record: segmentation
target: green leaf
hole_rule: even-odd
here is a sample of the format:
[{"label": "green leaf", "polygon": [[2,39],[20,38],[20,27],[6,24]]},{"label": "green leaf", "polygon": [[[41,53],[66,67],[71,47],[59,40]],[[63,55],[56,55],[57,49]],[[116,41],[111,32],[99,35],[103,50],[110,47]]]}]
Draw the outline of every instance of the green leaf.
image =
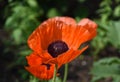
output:
[{"label": "green leaf", "polygon": [[39,82],[39,79],[33,76],[30,76],[29,82]]},{"label": "green leaf", "polygon": [[36,0],[27,0],[28,4],[32,7],[37,7],[38,5]]},{"label": "green leaf", "polygon": [[12,35],[16,43],[16,44],[20,44],[21,42],[22,37],[21,39],[22,35],[21,37],[22,34],[22,30],[20,29],[16,29],[14,30]]},{"label": "green leaf", "polygon": [[23,56],[29,55],[29,54],[33,52],[30,50],[24,50],[19,53]]},{"label": "green leaf", "polygon": [[119,5],[115,7],[114,13],[113,13],[115,17],[120,17],[120,5]]},{"label": "green leaf", "polygon": [[101,60],[100,59],[98,63],[101,64],[111,64],[115,63],[116,65],[116,63],[119,64],[120,64],[120,59],[116,57],[111,57],[113,58],[105,58]]},{"label": "green leaf", "polygon": [[[56,77],[56,82],[62,82],[62,80],[58,77]],[[48,82],[52,82],[52,79],[48,81]]]},{"label": "green leaf", "polygon": [[47,16],[48,17],[52,17],[60,15],[60,14],[56,8],[52,8],[48,11]]},{"label": "green leaf", "polygon": [[111,44],[112,44],[116,47],[120,48],[120,31],[119,33],[120,27],[119,28],[120,25],[120,21],[111,21],[109,25],[108,34],[107,32],[108,38],[109,40]]},{"label": "green leaf", "polygon": [[12,23],[13,19],[12,17],[8,17],[5,23],[6,28],[7,27]]},{"label": "green leaf", "polygon": [[96,62],[94,62],[93,67],[91,71],[92,76],[93,74],[92,82],[97,82],[97,80],[99,80],[103,78],[112,77],[113,78],[113,82],[120,82],[120,78],[119,80],[120,76],[120,59],[115,57],[116,58],[112,57],[114,58],[105,58],[100,60]]}]

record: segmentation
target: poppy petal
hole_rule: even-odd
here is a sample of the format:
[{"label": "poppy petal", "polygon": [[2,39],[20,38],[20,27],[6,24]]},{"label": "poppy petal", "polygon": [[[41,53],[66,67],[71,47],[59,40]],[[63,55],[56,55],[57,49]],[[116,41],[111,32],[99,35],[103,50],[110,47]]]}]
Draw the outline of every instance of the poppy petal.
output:
[{"label": "poppy petal", "polygon": [[[96,36],[96,29],[93,29],[93,31],[89,32],[89,30],[85,29],[86,27],[90,27],[88,25],[82,26],[82,27],[81,26],[78,26],[78,28],[81,27],[82,30],[84,28],[85,31],[82,31],[80,36],[76,39],[75,45],[78,42],[78,45],[81,45],[82,43],[86,42],[92,39],[92,38]],[[80,47],[76,45],[77,47]],[[78,42],[79,41],[79,42]]]},{"label": "poppy petal", "polygon": [[70,62],[71,61],[80,55],[82,55],[80,54],[88,48],[88,46],[87,46],[85,47],[80,50],[73,50],[71,49],[67,52],[69,53],[64,53],[64,55],[60,55],[58,58],[58,63],[64,64]]},{"label": "poppy petal", "polygon": [[76,50],[77,49],[78,49],[81,44],[87,40],[88,37],[89,39],[90,34],[87,29],[83,28],[82,26],[76,25],[63,25],[62,30],[62,40],[67,43],[68,47],[71,49],[72,48]]},{"label": "poppy petal", "polygon": [[[49,64],[53,64],[52,62],[54,62],[54,64],[58,64],[58,70],[61,67],[61,64],[59,64],[57,63],[57,58],[55,58],[55,59],[48,52],[44,52],[43,55],[39,55],[42,58],[43,63],[47,64],[48,62]],[[49,62],[49,60],[51,60],[54,59],[52,62]],[[55,63],[56,62],[56,63]]]},{"label": "poppy petal", "polygon": [[85,28],[88,30],[89,34],[89,38],[85,38],[88,40],[91,40],[93,38],[97,35],[97,31],[96,30],[98,29],[90,27],[91,26],[87,24],[82,27]]},{"label": "poppy petal", "polygon": [[54,65],[51,66],[49,70],[48,70],[46,66],[42,65],[38,65],[40,66],[31,66],[25,67],[26,69],[27,70],[32,74],[38,78],[40,79],[47,80],[51,79],[53,77],[54,69]]},{"label": "poppy petal", "polygon": [[[36,30],[29,37],[27,42],[28,42],[29,47],[34,51],[38,53],[40,52],[41,53],[43,49],[42,49],[42,47],[41,47],[42,45],[41,45],[41,38],[40,38],[39,31]],[[41,51],[41,52],[40,51]]]},{"label": "poppy petal", "polygon": [[60,21],[61,21],[66,24],[70,25],[71,24],[76,25],[76,22],[73,18],[69,17],[54,17],[53,19]]},{"label": "poppy petal", "polygon": [[36,66],[42,64],[42,59],[34,53],[33,53],[28,56],[26,56],[27,61],[30,66]]},{"label": "poppy petal", "polygon": [[44,63],[48,60],[54,58],[46,51],[43,53],[38,55],[42,58],[42,60]]},{"label": "poppy petal", "polygon": [[85,28],[89,31],[91,35],[89,36],[89,40],[96,36],[97,32],[96,30],[97,28],[97,24],[91,20],[87,18],[85,18],[83,19],[77,24],[83,26]]},{"label": "poppy petal", "polygon": [[41,50],[46,50],[49,44],[54,41],[62,39],[61,38],[61,29],[60,29],[62,26],[63,22],[62,21],[58,21],[54,19],[48,19],[48,20],[44,22],[32,33],[28,39],[28,44],[31,49],[38,53],[41,53],[43,51]]},{"label": "poppy petal", "polygon": [[91,20],[87,18],[85,18],[81,20],[78,24],[78,25],[85,26],[87,24],[91,27],[85,27],[89,29],[91,28],[95,28],[93,29],[97,28],[97,24]]},{"label": "poppy petal", "polygon": [[37,54],[34,52],[25,58],[27,58],[28,65],[30,65],[25,67],[26,69],[27,70],[32,74],[40,79],[44,79],[47,80],[52,78],[53,76],[53,74],[55,66],[54,64],[44,64],[44,62],[43,62],[41,57]]}]

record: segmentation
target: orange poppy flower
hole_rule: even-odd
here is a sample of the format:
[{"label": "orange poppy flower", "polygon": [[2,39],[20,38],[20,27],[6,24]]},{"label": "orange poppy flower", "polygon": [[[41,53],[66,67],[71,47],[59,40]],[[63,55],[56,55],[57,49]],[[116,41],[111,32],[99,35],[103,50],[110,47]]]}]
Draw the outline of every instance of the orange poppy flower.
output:
[{"label": "orange poppy flower", "polygon": [[29,65],[29,66],[24,67],[27,69],[25,70],[27,70],[32,74],[38,78],[40,79],[47,80],[51,79],[53,77],[54,69],[55,65],[53,64],[45,64],[42,62],[42,58],[41,58],[37,55],[34,53],[32,53],[32,54],[26,57],[27,61]]},{"label": "orange poppy flower", "polygon": [[96,36],[96,30],[97,26],[96,23],[86,18],[81,21],[77,24],[74,19],[73,19],[69,17],[54,17],[56,18],[51,18],[42,23],[39,27],[35,29],[33,33],[32,33],[28,39],[28,44],[31,49],[35,52],[42,58],[44,63],[48,63],[57,64],[60,66],[63,64],[67,63],[71,61],[81,54],[84,51],[89,47],[87,46],[79,50],[78,49],[81,45],[82,44],[87,41],[92,39],[92,38]]}]

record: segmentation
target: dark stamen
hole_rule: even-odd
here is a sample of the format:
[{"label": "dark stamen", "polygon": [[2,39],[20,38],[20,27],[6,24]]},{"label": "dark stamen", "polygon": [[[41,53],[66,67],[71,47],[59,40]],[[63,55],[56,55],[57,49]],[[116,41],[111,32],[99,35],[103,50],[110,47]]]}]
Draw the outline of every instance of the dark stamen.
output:
[{"label": "dark stamen", "polygon": [[48,47],[48,54],[49,52],[52,57],[56,57],[61,54],[65,52],[69,49],[66,43],[62,41],[54,41],[56,42],[52,42]]},{"label": "dark stamen", "polygon": [[41,64],[44,65],[48,68],[46,69],[49,70],[51,65],[49,64],[44,64],[45,63]]}]

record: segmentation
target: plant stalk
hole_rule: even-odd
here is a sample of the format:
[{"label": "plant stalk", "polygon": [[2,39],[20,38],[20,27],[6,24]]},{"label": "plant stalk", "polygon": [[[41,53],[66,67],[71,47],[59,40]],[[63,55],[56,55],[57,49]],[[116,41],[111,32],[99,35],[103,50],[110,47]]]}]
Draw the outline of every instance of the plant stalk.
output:
[{"label": "plant stalk", "polygon": [[68,64],[69,63],[65,64],[64,76],[63,82],[66,82],[68,73]]},{"label": "plant stalk", "polygon": [[52,82],[56,82],[56,81],[57,69],[57,67],[59,66],[55,65],[54,73],[53,77]]}]

